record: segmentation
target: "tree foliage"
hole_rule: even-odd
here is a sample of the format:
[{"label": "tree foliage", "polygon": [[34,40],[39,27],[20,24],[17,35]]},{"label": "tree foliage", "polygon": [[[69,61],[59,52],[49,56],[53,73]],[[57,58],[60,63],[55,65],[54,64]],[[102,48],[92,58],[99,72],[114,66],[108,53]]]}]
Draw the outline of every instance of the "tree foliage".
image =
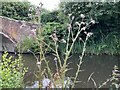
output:
[{"label": "tree foliage", "polygon": [[105,38],[104,37],[112,32],[118,32],[119,34],[120,23],[120,19],[119,21],[120,16],[120,12],[119,8],[120,6],[120,2],[115,3],[113,2],[98,2],[100,3],[94,2],[69,2],[67,3],[62,3],[62,13],[63,11],[65,15],[72,14],[72,16],[75,16],[75,21],[79,21],[80,19],[80,15],[81,13],[86,15],[87,17],[95,19],[97,22],[96,27],[94,28],[91,27],[94,33],[95,38],[94,39],[97,37],[97,41],[99,38],[99,41],[101,37]]},{"label": "tree foliage", "polygon": [[5,16],[11,18],[13,18],[19,20],[24,20],[28,21],[29,19],[28,15],[29,11],[29,9],[31,5],[29,2],[2,2],[1,9],[1,15],[0,13],[1,16]]}]

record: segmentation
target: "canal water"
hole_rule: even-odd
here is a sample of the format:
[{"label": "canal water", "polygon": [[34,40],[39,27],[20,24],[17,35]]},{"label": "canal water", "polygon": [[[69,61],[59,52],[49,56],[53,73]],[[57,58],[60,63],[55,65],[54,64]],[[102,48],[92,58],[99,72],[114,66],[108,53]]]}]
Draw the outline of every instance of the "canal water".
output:
[{"label": "canal water", "polygon": [[[120,56],[103,55],[87,55],[83,58],[84,60],[84,61],[81,68],[83,71],[79,74],[78,79],[80,82],[77,84],[76,85],[77,88],[91,88],[95,87],[93,82],[91,79],[88,83],[88,77],[93,73],[92,77],[96,83],[97,85],[98,86],[103,83],[108,79],[111,77],[112,72],[114,65],[118,65],[120,60]],[[31,54],[22,54],[24,61],[24,62],[25,67],[28,67],[28,72],[26,74],[24,81],[26,85],[28,85],[33,84],[33,83],[36,79],[35,80],[35,76],[34,74],[37,69],[36,62],[36,61],[35,57]],[[69,62],[72,62],[69,64],[69,68],[71,68],[70,72],[69,70],[66,76],[69,77],[74,77],[75,75],[76,69],[77,71],[78,57],[80,55],[75,54],[74,56],[73,54],[69,60]],[[49,64],[53,71],[55,70],[55,66],[54,57],[52,54],[47,54],[46,57],[48,61],[49,59]],[[109,87],[111,83],[108,83],[107,85],[102,88],[107,88]],[[11,55],[13,55],[12,53]]]}]

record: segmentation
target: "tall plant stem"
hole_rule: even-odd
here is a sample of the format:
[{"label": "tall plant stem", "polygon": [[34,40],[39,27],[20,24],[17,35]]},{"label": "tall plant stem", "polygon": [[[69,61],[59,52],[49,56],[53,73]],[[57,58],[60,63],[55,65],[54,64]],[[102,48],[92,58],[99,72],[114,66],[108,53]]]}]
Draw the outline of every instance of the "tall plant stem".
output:
[{"label": "tall plant stem", "polygon": [[78,32],[76,36],[73,40],[72,45],[71,45],[69,50],[67,50],[66,55],[63,66],[65,68],[67,62],[70,54],[75,43],[75,42],[82,30],[81,31],[79,26]]},{"label": "tall plant stem", "polygon": [[59,65],[60,63],[60,67],[61,69],[62,65],[60,57],[58,53],[58,46],[56,41],[55,43],[55,52],[58,59]]},{"label": "tall plant stem", "polygon": [[84,44],[82,54],[80,58],[79,56],[79,64],[76,66],[78,66],[75,77],[73,83],[72,87],[73,89],[76,83],[77,78],[80,71],[81,66],[83,61],[83,57],[85,53],[87,40],[88,40],[88,36],[87,36],[85,41]]}]

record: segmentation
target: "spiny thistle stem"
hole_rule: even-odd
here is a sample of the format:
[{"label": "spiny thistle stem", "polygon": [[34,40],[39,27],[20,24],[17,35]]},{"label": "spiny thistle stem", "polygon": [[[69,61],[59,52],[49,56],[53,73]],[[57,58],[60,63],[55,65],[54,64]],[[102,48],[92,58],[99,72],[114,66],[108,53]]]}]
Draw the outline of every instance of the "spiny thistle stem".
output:
[{"label": "spiny thistle stem", "polygon": [[[81,32],[83,30],[80,30],[80,25],[78,31],[78,32],[76,36],[73,40],[73,41],[72,45],[71,45],[69,50],[67,50],[66,55],[64,62],[63,67],[66,66],[67,61],[71,52],[76,40]],[[66,49],[68,47],[67,45]],[[69,36],[68,37],[69,39]]]},{"label": "spiny thistle stem", "polygon": [[62,65],[60,57],[58,53],[58,46],[56,41],[55,43],[55,52],[58,59],[59,65],[60,63],[60,67],[61,69]]},{"label": "spiny thistle stem", "polygon": [[83,57],[85,53],[87,41],[88,40],[88,36],[87,36],[85,41],[84,44],[82,54],[80,58],[79,56],[79,64],[76,66],[78,66],[75,77],[73,83],[72,87],[73,89],[76,83],[77,78],[80,71],[81,66],[83,61]]}]

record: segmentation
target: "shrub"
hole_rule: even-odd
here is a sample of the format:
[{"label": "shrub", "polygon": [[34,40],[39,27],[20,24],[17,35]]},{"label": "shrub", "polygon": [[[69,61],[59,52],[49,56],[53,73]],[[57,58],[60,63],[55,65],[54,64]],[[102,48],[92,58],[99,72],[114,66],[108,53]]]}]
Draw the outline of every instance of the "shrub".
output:
[{"label": "shrub", "polygon": [[18,58],[15,59],[14,60],[12,56],[8,56],[8,54],[6,51],[2,56],[2,60],[0,60],[1,65],[0,66],[0,88],[18,88],[23,87],[23,81],[24,75],[26,71],[26,70],[23,66],[22,59],[21,55],[18,55]]}]

